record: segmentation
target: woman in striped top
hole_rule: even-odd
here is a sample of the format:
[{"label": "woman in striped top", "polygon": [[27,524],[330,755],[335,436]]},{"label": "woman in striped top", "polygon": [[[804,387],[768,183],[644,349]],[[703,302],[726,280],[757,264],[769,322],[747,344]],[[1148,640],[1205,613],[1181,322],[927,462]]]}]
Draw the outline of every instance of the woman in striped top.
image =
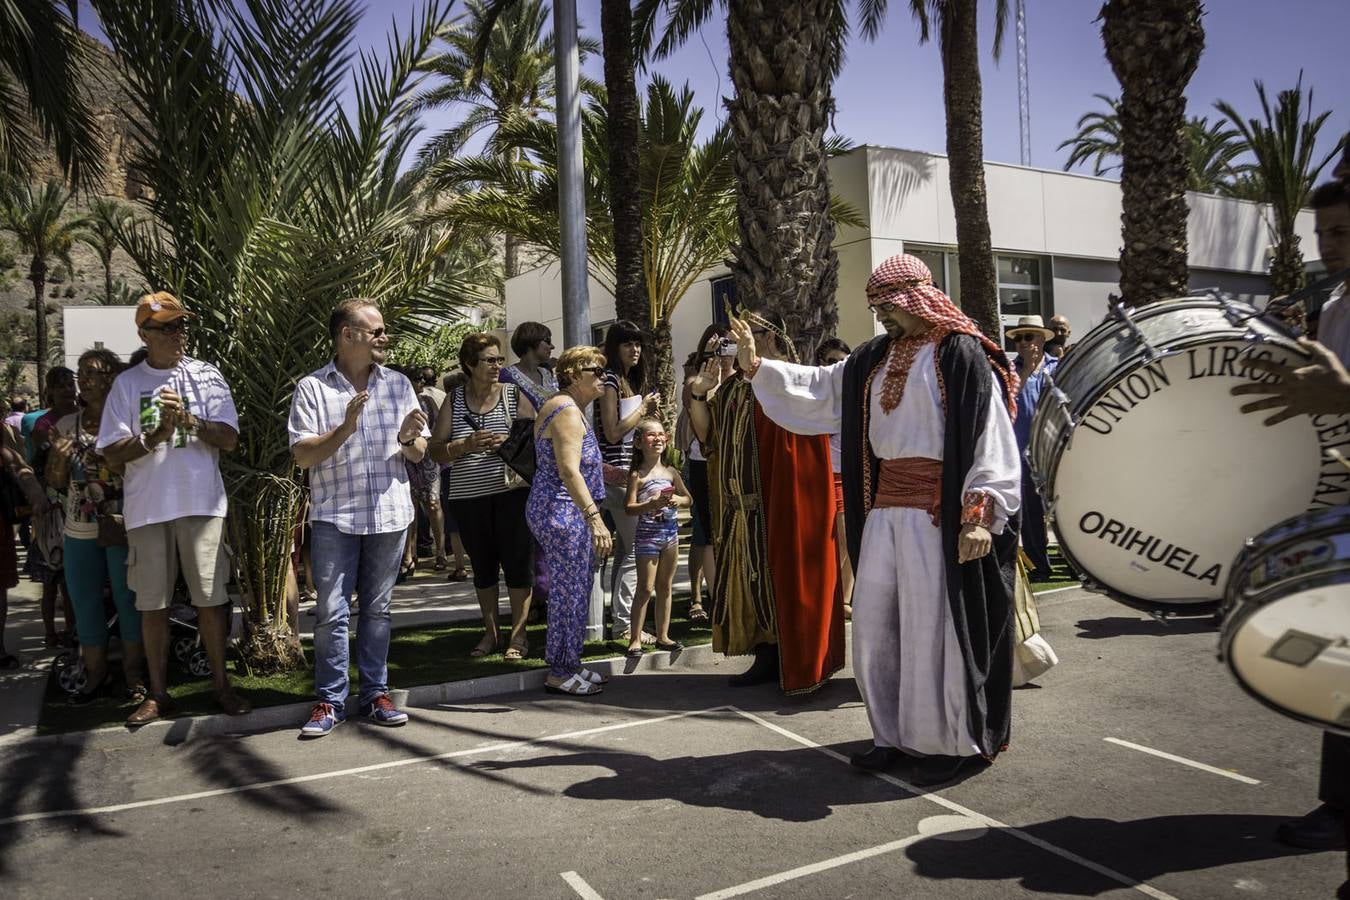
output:
[{"label": "woman in striped top", "polygon": [[468,376],[467,383],[448,394],[438,416],[429,449],[435,461],[452,464],[446,474],[447,513],[457,524],[473,568],[473,578],[486,632],[470,655],[482,656],[496,652],[501,641],[498,615],[500,570],[504,575],[512,611],[511,634],[504,658],[517,660],[529,653],[525,629],[531,599],[532,575],[530,534],[524,515],[529,486],[518,479],[495,451],[505,441],[515,417],[534,418],[534,409],[527,397],[513,385],[498,382],[504,359],[498,339],[487,332],[467,335],[459,351],[460,365]]},{"label": "woman in striped top", "polygon": [[[616,531],[607,591],[613,617],[611,638],[627,641],[632,606],[637,584],[636,561],[633,552],[637,520],[626,512],[627,479],[632,457],[633,430],[644,417],[658,415],[660,393],[643,394],[647,381],[643,334],[633,322],[619,319],[608,328],[604,345],[607,368],[602,377],[602,393],[595,405],[596,432],[605,469],[606,494],[602,508],[609,513]],[[642,634],[643,643],[655,643],[655,636]]]}]

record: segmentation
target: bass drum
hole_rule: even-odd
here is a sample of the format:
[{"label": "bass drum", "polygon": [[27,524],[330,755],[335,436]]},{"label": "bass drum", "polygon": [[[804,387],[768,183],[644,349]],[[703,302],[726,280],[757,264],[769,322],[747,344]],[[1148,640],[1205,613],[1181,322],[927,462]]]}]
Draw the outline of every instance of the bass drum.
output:
[{"label": "bass drum", "polygon": [[1234,565],[1228,588],[1219,652],[1240,685],[1256,699],[1286,716],[1350,737],[1350,507],[1296,516],[1251,540]]},{"label": "bass drum", "polygon": [[1350,455],[1350,421],[1346,416],[1296,417],[1271,428],[1263,425],[1264,414],[1242,414],[1238,408],[1250,399],[1229,394],[1234,385],[1274,378],[1245,366],[1254,357],[1293,363],[1307,356],[1283,326],[1260,317],[1254,308],[1215,295],[1160,302],[1127,312],[1119,307],[1070,351],[1054,372],[1035,413],[1027,457],[1065,557],[1085,576],[1085,585],[1144,611],[1191,614],[1213,612],[1222,600],[1229,569],[1248,538],[1299,512],[1350,503],[1350,474],[1326,451],[1343,446]]}]

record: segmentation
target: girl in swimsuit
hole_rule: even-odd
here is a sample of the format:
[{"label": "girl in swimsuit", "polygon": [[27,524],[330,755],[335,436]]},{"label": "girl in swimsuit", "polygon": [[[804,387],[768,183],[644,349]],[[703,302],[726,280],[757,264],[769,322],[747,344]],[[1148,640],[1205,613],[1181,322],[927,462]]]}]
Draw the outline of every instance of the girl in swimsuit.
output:
[{"label": "girl in swimsuit", "polygon": [[645,419],[636,428],[633,458],[626,498],[626,512],[638,518],[634,543],[638,583],[634,601],[630,643],[627,656],[638,659],[643,653],[639,639],[653,590],[656,594],[655,628],[657,649],[671,651],[683,649],[683,645],[671,639],[668,632],[671,616],[671,597],[678,552],[676,507],[688,507],[691,503],[691,497],[678,471],[664,463],[663,456],[668,443],[668,436],[659,420]]}]

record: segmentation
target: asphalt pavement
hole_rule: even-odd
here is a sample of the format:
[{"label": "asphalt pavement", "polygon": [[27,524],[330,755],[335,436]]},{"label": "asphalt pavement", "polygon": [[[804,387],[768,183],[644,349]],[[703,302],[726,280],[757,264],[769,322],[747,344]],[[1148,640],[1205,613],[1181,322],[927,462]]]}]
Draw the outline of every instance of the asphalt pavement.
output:
[{"label": "asphalt pavement", "polygon": [[865,714],[849,671],[807,699],[784,698],[771,686],[733,690],[725,680],[747,662],[691,652],[667,668],[619,676],[595,699],[560,698],[537,690],[413,708],[410,725],[392,730],[353,720],[318,742],[298,742],[294,726],[265,733],[191,737],[174,728],[132,734],[119,730],[7,742],[0,750],[0,896],[21,898],[217,896],[669,898],[806,897],[1208,897],[1327,898],[1346,875],[1344,854],[1295,852],[1272,840],[1276,824],[1315,805],[1319,733],[1270,712],[1244,695],[1215,659],[1216,634],[1207,620],[1153,621],[1107,599],[1072,589],[1041,597],[1041,620],[1062,662],[1035,687],[1016,691],[1013,745],[990,769],[932,793],[850,769],[845,756],[869,742]]}]

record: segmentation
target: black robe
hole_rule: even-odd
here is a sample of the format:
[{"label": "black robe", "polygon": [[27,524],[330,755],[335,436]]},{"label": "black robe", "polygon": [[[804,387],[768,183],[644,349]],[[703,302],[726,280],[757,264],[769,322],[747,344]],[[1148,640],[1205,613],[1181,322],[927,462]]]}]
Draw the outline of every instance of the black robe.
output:
[{"label": "black robe", "polygon": [[[1019,517],[1011,516],[1002,534],[993,535],[993,551],[981,559],[964,564],[957,563],[963,486],[987,418],[989,402],[1005,402],[1005,388],[983,345],[971,335],[948,334],[936,351],[946,404],[941,503],[941,526],[948,598],[965,664],[972,732],[984,753],[991,756],[1007,747],[1010,731],[1014,624],[1012,604],[1018,543]],[[877,369],[886,362],[892,339],[883,334],[856,349],[845,363],[842,404],[841,457],[847,543],[855,567],[860,554],[864,520],[874,501],[879,477],[879,460],[873,453],[866,432],[870,386]]]}]

